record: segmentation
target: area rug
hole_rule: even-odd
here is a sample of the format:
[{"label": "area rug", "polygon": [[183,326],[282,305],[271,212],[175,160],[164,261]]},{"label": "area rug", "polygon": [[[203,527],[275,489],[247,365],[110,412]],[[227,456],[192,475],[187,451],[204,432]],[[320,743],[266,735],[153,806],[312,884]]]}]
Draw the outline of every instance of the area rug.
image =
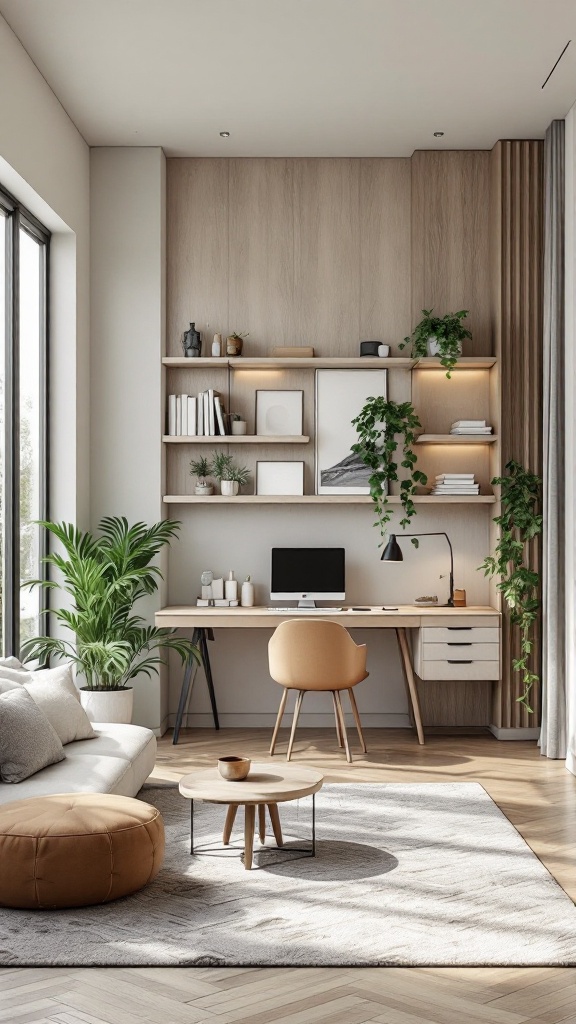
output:
[{"label": "area rug", "polygon": [[[189,857],[189,805],[174,788],[146,787],[139,796],[160,808],[167,832],[167,861],[154,883],[136,895],[99,907],[52,912],[0,910],[0,964],[19,966],[91,965],[284,966],[483,966],[576,965],[576,908],[480,785],[475,783],[425,784],[326,784],[317,797],[317,857],[302,857],[309,839],[311,799],[281,806],[282,826],[291,856],[270,846],[256,853],[254,869],[246,871],[240,858],[243,822],[240,811],[234,848]],[[225,808],[204,804],[195,806],[195,841],[219,848]]]}]

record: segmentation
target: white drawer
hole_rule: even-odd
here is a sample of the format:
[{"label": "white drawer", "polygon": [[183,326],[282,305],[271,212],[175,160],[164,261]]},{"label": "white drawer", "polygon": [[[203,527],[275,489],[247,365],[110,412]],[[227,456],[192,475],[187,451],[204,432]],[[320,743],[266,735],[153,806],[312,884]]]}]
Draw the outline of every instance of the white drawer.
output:
[{"label": "white drawer", "polygon": [[500,661],[473,661],[469,662],[453,660],[439,660],[437,661],[422,661],[414,666],[417,674],[422,680],[498,680],[500,676]]},{"label": "white drawer", "polygon": [[476,643],[500,643],[500,631],[498,627],[436,627],[422,626],[420,631],[422,643],[436,643],[457,642],[458,640]]},{"label": "white drawer", "polygon": [[422,662],[433,661],[469,660],[476,661],[493,661],[498,659],[499,653],[499,645],[492,643],[477,643],[462,640],[445,643],[423,643],[420,648],[419,657]]}]

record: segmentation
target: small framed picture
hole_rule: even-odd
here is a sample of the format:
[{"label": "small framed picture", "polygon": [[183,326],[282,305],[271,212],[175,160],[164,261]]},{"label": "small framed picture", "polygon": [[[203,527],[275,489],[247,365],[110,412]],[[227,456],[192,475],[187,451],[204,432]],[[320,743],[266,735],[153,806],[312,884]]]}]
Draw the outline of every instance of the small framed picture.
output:
[{"label": "small framed picture", "polygon": [[298,436],[303,435],[303,390],[256,390],[256,434],[264,436],[283,436],[287,435]]},{"label": "small framed picture", "polygon": [[304,461],[257,461],[256,466],[256,495],[304,495]]}]

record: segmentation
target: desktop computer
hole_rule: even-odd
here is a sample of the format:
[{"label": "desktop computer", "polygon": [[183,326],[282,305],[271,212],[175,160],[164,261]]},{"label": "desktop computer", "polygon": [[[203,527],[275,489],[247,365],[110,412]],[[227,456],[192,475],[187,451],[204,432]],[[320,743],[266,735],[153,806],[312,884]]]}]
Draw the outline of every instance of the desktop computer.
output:
[{"label": "desktop computer", "polygon": [[[345,600],[345,548],[273,548],[271,562],[271,591],[270,596],[272,601],[287,600],[298,601],[298,609],[312,611],[317,610],[315,600]],[[278,609],[285,611],[294,609]]]}]

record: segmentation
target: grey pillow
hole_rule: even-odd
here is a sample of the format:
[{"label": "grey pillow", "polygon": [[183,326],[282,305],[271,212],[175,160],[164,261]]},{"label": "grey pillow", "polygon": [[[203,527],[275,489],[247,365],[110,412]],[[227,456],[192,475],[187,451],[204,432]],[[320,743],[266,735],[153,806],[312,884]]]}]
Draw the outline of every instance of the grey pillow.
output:
[{"label": "grey pillow", "polygon": [[73,681],[70,665],[64,665],[55,669],[35,672],[31,674],[31,681],[24,684],[25,688],[45,715],[57,734],[62,744],[65,745],[71,742],[84,739],[95,738],[96,734],[86,713],[81,705],[78,692]]},{"label": "grey pillow", "polygon": [[63,760],[65,756],[61,742],[47,718],[23,686],[0,695],[0,779],[6,783],[19,783],[47,766]]}]

